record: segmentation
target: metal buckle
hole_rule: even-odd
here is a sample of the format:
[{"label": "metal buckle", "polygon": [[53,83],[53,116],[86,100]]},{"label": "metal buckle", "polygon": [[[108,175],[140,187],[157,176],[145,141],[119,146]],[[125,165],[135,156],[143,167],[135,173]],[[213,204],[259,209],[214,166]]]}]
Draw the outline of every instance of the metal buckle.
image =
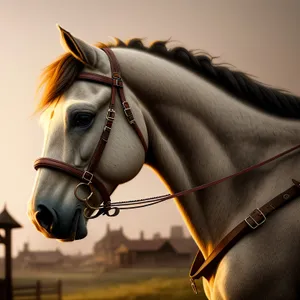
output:
[{"label": "metal buckle", "polygon": [[[129,105],[127,101],[126,101],[122,102],[122,104],[124,113],[128,120],[130,124],[136,123],[135,122],[132,112],[131,107],[130,109]],[[126,103],[129,106],[127,107],[126,108]],[[126,113],[129,111],[131,114]]]},{"label": "metal buckle", "polygon": [[[129,124],[131,124],[135,123],[135,121],[132,115],[132,113],[131,108],[125,108],[124,111],[125,115],[127,118],[129,122]],[[131,113],[131,115],[128,114],[127,111],[130,111]]]},{"label": "metal buckle", "polygon": [[103,131],[111,131],[112,128],[106,125],[105,124]]},{"label": "metal buckle", "polygon": [[123,87],[123,84],[122,79],[119,73],[115,72],[117,73],[113,73],[112,77],[113,81],[113,85],[119,87]]},{"label": "metal buckle", "polygon": [[[122,102],[123,110],[125,110],[130,109],[129,104],[126,100]],[[127,108],[126,106],[127,103]]]},{"label": "metal buckle", "polygon": [[116,79],[121,78],[120,73],[117,72],[113,72],[112,77],[112,78]]},{"label": "metal buckle", "polygon": [[[249,227],[253,229],[253,230],[257,228],[261,225],[266,221],[266,217],[262,212],[260,209],[256,208],[246,219],[243,220],[248,224]],[[257,222],[251,215],[254,211],[258,211],[259,213],[263,218],[261,222]],[[248,218],[252,219],[252,221],[257,225],[251,225],[247,219],[250,219]]]},{"label": "metal buckle", "polygon": [[190,278],[190,281],[192,289],[195,294],[198,294],[198,290],[195,282],[193,278]]},{"label": "metal buckle", "polygon": [[123,83],[121,78],[113,78],[113,85],[119,87],[123,87]]},{"label": "metal buckle", "polygon": [[110,132],[112,128],[113,127],[110,127],[106,125],[105,125],[103,129],[103,132],[107,132],[106,136],[104,135],[103,134],[102,139],[104,142],[108,142],[108,137],[109,139]]},{"label": "metal buckle", "polygon": [[[86,170],[82,176],[82,179],[86,180],[88,183],[89,184],[91,184],[93,179],[93,175],[94,176],[91,172],[87,171]],[[90,177],[85,176],[87,175]]]},{"label": "metal buckle", "polygon": [[[111,108],[109,108],[107,112],[106,119],[109,121],[114,121],[115,117],[115,110]],[[109,115],[112,114],[113,114],[113,116]]]}]

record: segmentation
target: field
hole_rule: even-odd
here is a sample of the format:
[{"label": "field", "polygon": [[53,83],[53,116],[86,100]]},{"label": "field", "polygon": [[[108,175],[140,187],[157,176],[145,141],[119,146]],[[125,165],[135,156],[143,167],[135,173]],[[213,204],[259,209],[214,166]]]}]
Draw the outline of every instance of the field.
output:
[{"label": "field", "polygon": [[[201,281],[198,283],[200,295],[196,295],[192,292],[187,274],[189,270],[185,269],[121,269],[103,273],[61,273],[55,272],[51,273],[47,272],[14,272],[14,285],[32,284],[38,279],[47,283],[60,279],[63,281],[63,300],[154,300],[159,299],[188,300],[192,299],[205,300],[206,298],[202,290]],[[56,298],[44,296],[41,300],[54,299]]]}]

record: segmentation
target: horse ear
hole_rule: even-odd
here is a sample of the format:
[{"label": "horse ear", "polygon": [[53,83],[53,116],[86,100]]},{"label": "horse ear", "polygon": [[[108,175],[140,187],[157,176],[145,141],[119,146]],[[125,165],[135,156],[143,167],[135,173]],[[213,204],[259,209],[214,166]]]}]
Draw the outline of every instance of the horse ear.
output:
[{"label": "horse ear", "polygon": [[98,49],[94,46],[90,45],[83,41],[73,36],[67,31],[61,27],[57,24],[57,26],[61,34],[61,43],[63,47],[66,51],[71,53],[75,58],[79,60],[83,63],[88,65],[92,67],[96,67],[98,59],[97,55],[99,55]]}]

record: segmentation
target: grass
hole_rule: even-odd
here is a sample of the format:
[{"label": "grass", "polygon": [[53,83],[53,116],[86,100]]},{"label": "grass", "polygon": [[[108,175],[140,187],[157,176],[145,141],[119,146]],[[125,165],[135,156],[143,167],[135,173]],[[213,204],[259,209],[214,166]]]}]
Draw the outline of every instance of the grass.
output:
[{"label": "grass", "polygon": [[188,281],[187,278],[175,278],[171,279],[161,278],[154,278],[149,280],[141,281],[139,283],[121,284],[112,285],[105,288],[101,288],[88,290],[79,292],[65,296],[63,300],[135,300],[156,300],[160,299],[185,300],[195,299],[204,300],[206,298],[202,290],[201,290],[199,295],[193,294]]},{"label": "grass", "polygon": [[[120,269],[104,273],[98,272],[81,273],[69,272],[29,272],[14,272],[14,285],[32,284],[38,279],[46,283],[53,282],[59,279],[63,280],[63,300],[156,300],[160,299],[183,300],[207,300],[203,292],[201,282],[198,283],[199,294],[195,295],[191,289],[188,277],[188,269],[179,268],[177,269]],[[41,300],[56,299],[55,297],[44,296]]]}]

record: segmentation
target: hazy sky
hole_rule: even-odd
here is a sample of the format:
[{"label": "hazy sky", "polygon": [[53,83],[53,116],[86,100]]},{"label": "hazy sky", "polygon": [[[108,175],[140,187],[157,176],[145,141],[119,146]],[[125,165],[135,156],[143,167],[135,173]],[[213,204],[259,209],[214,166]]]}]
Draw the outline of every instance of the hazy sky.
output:
[{"label": "hazy sky", "polygon": [[[146,37],[148,42],[155,40],[171,38],[189,49],[202,49],[215,56],[221,56],[220,60],[233,64],[239,69],[257,76],[263,82],[287,89],[300,95],[300,1],[284,0],[215,1],[187,0],[129,0],[102,1],[80,0],[23,1],[0,0],[0,36],[1,44],[0,67],[0,89],[1,95],[0,134],[1,140],[0,153],[1,163],[0,184],[0,211],[6,201],[10,213],[23,225],[22,229],[15,230],[13,234],[13,251],[15,256],[25,241],[29,241],[31,249],[54,249],[58,247],[65,253],[74,253],[80,250],[84,253],[91,252],[93,244],[104,235],[108,221],[113,229],[122,226],[129,237],[137,238],[141,229],[145,231],[145,237],[151,237],[154,232],[161,231],[164,236],[168,235],[170,226],[183,223],[174,203],[171,202],[139,210],[124,211],[116,218],[101,217],[89,223],[89,236],[83,240],[72,243],[62,243],[44,238],[27,219],[26,208],[33,184],[35,173],[32,162],[41,154],[43,135],[37,119],[31,117],[34,107],[34,95],[41,70],[63,52],[59,40],[59,33],[54,24],[58,23],[64,28],[87,42],[108,41],[111,35],[125,40],[134,37]],[[125,200],[157,195],[168,192],[164,186],[149,169],[144,168],[134,180],[118,188],[111,199],[116,200]]]}]

